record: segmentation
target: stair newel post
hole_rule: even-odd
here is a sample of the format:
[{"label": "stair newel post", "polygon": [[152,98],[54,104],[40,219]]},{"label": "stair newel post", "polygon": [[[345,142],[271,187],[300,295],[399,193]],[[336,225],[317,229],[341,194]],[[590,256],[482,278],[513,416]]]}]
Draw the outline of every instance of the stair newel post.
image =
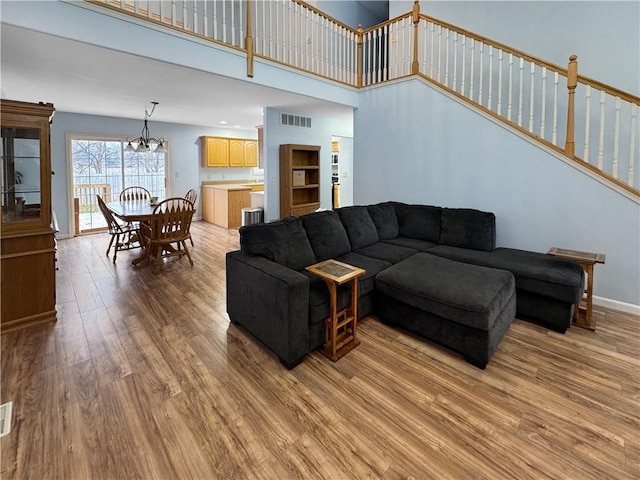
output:
[{"label": "stair newel post", "polygon": [[357,43],[357,56],[356,87],[363,87],[363,29],[361,24],[359,24],[357,30],[356,45]]},{"label": "stair newel post", "polygon": [[245,49],[247,53],[247,76],[253,79],[254,73],[254,47],[252,31],[251,0],[247,0],[246,5],[246,28],[245,45]]},{"label": "stair newel post", "polygon": [[413,57],[411,70],[412,74],[418,74],[419,72],[418,50],[419,32],[418,27],[419,29],[420,16],[419,18],[420,9],[418,0],[415,0],[413,7],[412,13],[413,27]]},{"label": "stair newel post", "polygon": [[574,130],[575,124],[575,92],[577,85],[577,75],[578,64],[576,55],[570,55],[567,73],[568,103],[567,112],[567,124],[565,148],[565,152],[568,156],[573,157],[575,152]]}]

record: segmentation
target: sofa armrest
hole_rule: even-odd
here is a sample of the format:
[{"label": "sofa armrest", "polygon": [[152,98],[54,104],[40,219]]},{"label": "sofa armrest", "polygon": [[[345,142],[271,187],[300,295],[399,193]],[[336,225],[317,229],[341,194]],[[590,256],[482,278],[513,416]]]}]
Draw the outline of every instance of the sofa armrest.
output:
[{"label": "sofa armrest", "polygon": [[227,312],[232,322],[240,324],[255,336],[276,354],[284,365],[291,369],[298,364],[309,350],[309,280],[305,275],[262,257],[250,256],[237,250],[226,254],[226,276]]}]

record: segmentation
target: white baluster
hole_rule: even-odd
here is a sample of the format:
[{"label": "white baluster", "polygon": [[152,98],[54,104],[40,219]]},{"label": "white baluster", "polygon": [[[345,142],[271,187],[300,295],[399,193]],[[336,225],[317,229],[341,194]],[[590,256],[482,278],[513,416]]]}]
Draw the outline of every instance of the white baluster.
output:
[{"label": "white baluster", "polygon": [[469,98],[473,100],[474,90],[474,67],[475,45],[475,39],[471,38],[471,55],[470,68],[470,72],[469,87],[470,85]]},{"label": "white baluster", "polygon": [[198,30],[198,18],[197,9],[198,5],[195,1],[192,6],[193,10],[193,22],[192,31],[195,33],[199,33]]},{"label": "white baluster", "polygon": [[511,122],[512,108],[512,100],[513,78],[513,55],[514,54],[510,53],[508,63],[509,70],[508,81],[508,98],[507,119]]},{"label": "white baluster", "polygon": [[600,123],[599,142],[599,146],[597,159],[597,163],[598,169],[603,170],[604,156],[604,132],[605,116],[604,112],[605,108],[605,92],[601,90],[600,101]]},{"label": "white baluster", "polygon": [[535,64],[531,61],[530,74],[530,91],[529,114],[529,132],[533,134],[534,105],[534,96],[535,74]]},{"label": "white baluster", "polygon": [[638,112],[638,106],[635,104],[631,104],[631,125],[630,146],[628,178],[628,184],[634,186],[634,174],[635,152],[635,147],[636,123]]},{"label": "white baluster", "polygon": [[489,44],[489,71],[488,78],[489,82],[488,91],[488,96],[487,107],[490,111],[492,108],[492,91],[493,85],[492,87],[493,81],[493,46]]},{"label": "white baluster", "polygon": [[[165,2],[159,2],[158,9],[159,7],[159,18],[160,22],[162,22],[164,21],[163,12],[163,3]],[[121,2],[121,4],[124,4],[124,2]]]},{"label": "white baluster", "polygon": [[[203,2],[203,35],[208,38],[209,33],[208,24],[207,5],[207,1]],[[162,3],[162,2],[160,2],[160,7],[161,19],[162,17],[161,9]]]},{"label": "white baluster", "polygon": [[226,43],[227,41],[227,32],[226,11],[226,0],[222,0],[222,41]]},{"label": "white baluster", "polygon": [[557,129],[558,107],[558,96],[559,80],[559,76],[558,72],[554,72],[554,83],[553,106],[553,114],[552,137],[552,144],[557,145]]},{"label": "white baluster", "polygon": [[615,106],[614,129],[614,140],[613,155],[612,170],[612,174],[614,178],[618,178],[618,158],[619,152],[620,130],[620,119],[621,99],[618,97],[616,97]]},{"label": "white baluster", "polygon": [[458,32],[454,32],[454,44],[453,48],[454,52],[453,69],[453,82],[452,89],[457,92],[457,63],[458,41]]},{"label": "white baluster", "polygon": [[183,0],[182,25],[182,29],[184,30],[188,30],[187,17],[187,4],[186,0]]},{"label": "white baluster", "polygon": [[477,103],[482,106],[483,90],[483,68],[484,63],[483,59],[484,55],[484,44],[482,41],[480,44],[480,48],[479,71],[479,80],[478,99]]},{"label": "white baluster", "polygon": [[438,27],[438,51],[437,72],[437,77],[436,78],[438,82],[440,82],[441,76],[441,67],[442,45],[442,27],[440,24]]},{"label": "white baluster", "polygon": [[541,74],[542,82],[541,105],[541,116],[540,133],[540,137],[544,139],[545,137],[545,127],[546,105],[546,87],[547,69],[543,65],[542,70],[542,76]]},{"label": "white baluster", "polygon": [[433,79],[434,63],[434,43],[435,45],[434,38],[435,25],[434,23],[430,23],[431,28],[430,31],[430,48],[429,71],[429,77]]},{"label": "white baluster", "polygon": [[[245,16],[243,14],[243,7],[244,1],[239,1],[241,2],[238,2],[239,7],[238,14],[238,21],[239,28],[238,26],[239,33],[237,46],[243,47],[244,43],[244,30],[243,28]],[[232,7],[233,9],[233,5],[232,3]]]},{"label": "white baluster", "polygon": [[450,35],[450,29],[446,28],[445,43],[445,82],[444,82],[446,86],[449,86],[449,57]]},{"label": "white baluster", "polygon": [[463,35],[462,44],[462,60],[461,85],[460,92],[464,97],[465,93],[465,82],[466,78],[465,74],[466,66],[466,37],[467,36]]},{"label": "white baluster", "polygon": [[585,99],[586,104],[585,107],[585,128],[584,141],[583,160],[587,163],[589,163],[588,156],[589,158],[589,146],[590,124],[590,112],[591,90],[591,86],[587,84],[586,88]]},{"label": "white baluster", "polygon": [[213,39],[217,40],[217,31],[218,33],[217,24],[217,0],[212,0],[213,16]]},{"label": "white baluster", "polygon": [[171,5],[171,24],[174,26],[176,26],[177,22],[177,9],[175,1],[176,0],[172,0]]},{"label": "white baluster", "polygon": [[517,124],[522,127],[523,105],[523,79],[524,63],[524,59],[520,57],[519,68],[519,94],[518,115],[518,119]]},{"label": "white baluster", "polygon": [[[383,77],[386,81],[388,79],[387,64],[389,60],[389,49],[388,42],[385,42],[385,48],[384,46],[385,54],[385,55],[383,59]],[[389,35],[388,31],[389,31],[388,25],[386,25],[382,28],[384,28],[384,35],[385,39],[389,39]]]},{"label": "white baluster", "polygon": [[420,68],[420,72],[424,72],[425,76],[427,74],[428,48],[428,28],[429,22],[421,22],[419,28],[423,29],[422,30],[422,34],[423,42],[422,48],[418,51],[422,54],[422,68]]},{"label": "white baluster", "polygon": [[497,111],[498,115],[502,115],[502,90],[503,68],[503,51],[501,48],[498,53],[498,63],[499,67],[498,78],[498,90]]}]

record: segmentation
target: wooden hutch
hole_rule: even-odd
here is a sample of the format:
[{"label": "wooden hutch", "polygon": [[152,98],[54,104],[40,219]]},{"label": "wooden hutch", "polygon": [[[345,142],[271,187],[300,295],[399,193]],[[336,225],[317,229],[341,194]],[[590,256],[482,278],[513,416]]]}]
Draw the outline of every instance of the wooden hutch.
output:
[{"label": "wooden hutch", "polygon": [[53,104],[36,104],[0,99],[1,151],[2,166],[0,170],[2,194],[1,207],[0,257],[1,261],[1,316],[0,327],[3,332],[38,324],[56,321],[55,278],[55,230],[52,224],[51,195],[50,122],[54,109]]}]

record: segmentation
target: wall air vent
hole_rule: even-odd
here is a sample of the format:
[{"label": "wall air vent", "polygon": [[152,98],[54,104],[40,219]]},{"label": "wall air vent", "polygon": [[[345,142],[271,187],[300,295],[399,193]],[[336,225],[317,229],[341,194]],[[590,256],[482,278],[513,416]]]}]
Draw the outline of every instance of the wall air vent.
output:
[{"label": "wall air vent", "polygon": [[311,128],[311,117],[307,117],[299,115],[285,113],[281,112],[280,124],[284,126],[288,126],[306,128]]}]

